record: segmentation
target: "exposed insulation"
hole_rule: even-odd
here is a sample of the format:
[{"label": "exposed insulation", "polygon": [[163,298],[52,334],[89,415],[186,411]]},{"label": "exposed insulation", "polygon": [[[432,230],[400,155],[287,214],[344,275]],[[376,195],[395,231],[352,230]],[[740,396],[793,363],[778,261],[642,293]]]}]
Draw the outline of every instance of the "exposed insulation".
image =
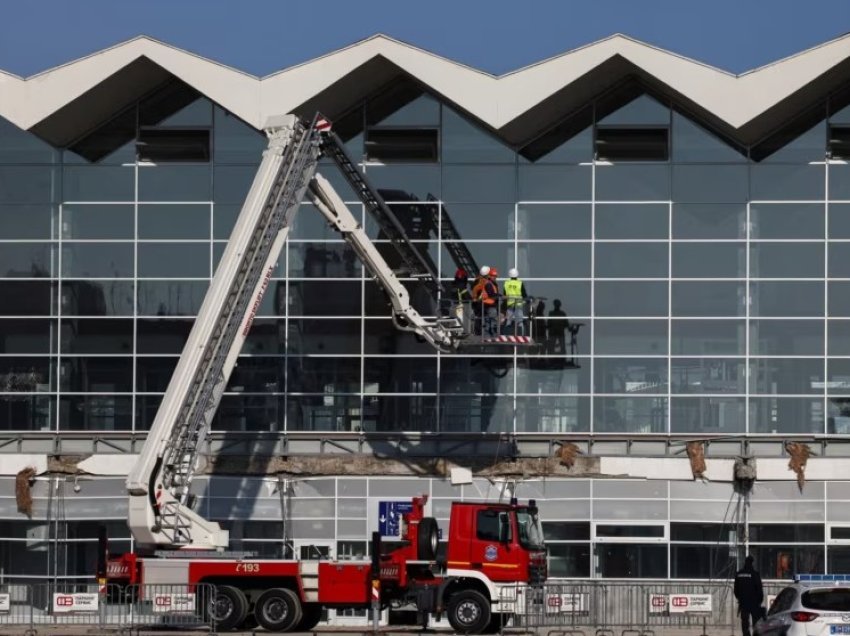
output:
[{"label": "exposed insulation", "polygon": [[33,467],[27,467],[18,472],[16,476],[15,492],[17,508],[18,512],[26,514],[28,518],[32,518],[33,508],[33,501],[31,491],[31,479],[35,476],[36,472]]},{"label": "exposed insulation", "polygon": [[576,444],[569,442],[563,442],[557,452],[557,456],[558,456],[562,465],[568,468],[572,468],[576,461],[577,456],[582,452]]},{"label": "exposed insulation", "polygon": [[805,469],[808,459],[812,454],[810,447],[807,444],[795,442],[789,442],[784,446],[790,457],[788,467],[796,473],[799,490],[802,492],[805,482]]},{"label": "exposed insulation", "polygon": [[703,479],[707,469],[704,452],[704,446],[703,442],[697,441],[692,441],[687,443],[686,450],[690,463],[692,473],[695,479]]}]

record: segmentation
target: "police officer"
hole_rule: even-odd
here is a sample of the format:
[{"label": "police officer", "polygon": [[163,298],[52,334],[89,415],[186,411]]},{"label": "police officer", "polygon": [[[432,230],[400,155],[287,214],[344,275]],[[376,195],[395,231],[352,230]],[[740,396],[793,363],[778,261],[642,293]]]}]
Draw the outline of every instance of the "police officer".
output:
[{"label": "police officer", "polygon": [[743,636],[750,636],[750,623],[751,617],[753,625],[762,617],[763,588],[760,576],[753,566],[753,557],[748,555],[745,560],[745,566],[735,574],[734,594],[738,602]]},{"label": "police officer", "polygon": [[527,293],[523,282],[518,277],[518,269],[512,268],[508,271],[509,279],[504,284],[504,293],[506,300],[506,308],[505,333],[512,335],[524,335],[524,307],[527,297]]}]

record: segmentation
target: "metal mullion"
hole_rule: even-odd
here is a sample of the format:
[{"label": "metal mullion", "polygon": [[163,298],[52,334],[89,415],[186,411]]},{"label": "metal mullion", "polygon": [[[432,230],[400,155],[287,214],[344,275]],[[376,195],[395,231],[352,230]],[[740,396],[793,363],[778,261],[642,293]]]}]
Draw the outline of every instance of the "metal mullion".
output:
[{"label": "metal mullion", "polygon": [[137,335],[138,329],[138,252],[139,224],[139,185],[138,162],[134,167],[134,199],[133,203],[134,217],[133,274],[133,317],[131,358],[132,362],[132,388],[131,411],[131,431],[136,432],[137,397],[136,393],[137,383],[137,372],[136,355],[138,351],[138,339]]},{"label": "metal mullion", "polygon": [[[829,404],[828,395],[829,367],[828,363],[829,357],[829,268],[829,213],[830,209],[829,202],[829,162],[825,160],[824,165],[824,254],[824,299],[823,303],[824,321],[823,360],[823,378],[824,382],[823,395],[823,434],[829,434],[828,419],[828,412]],[[827,568],[826,553],[824,559],[824,568]],[[827,134],[830,127],[827,126]]]}]

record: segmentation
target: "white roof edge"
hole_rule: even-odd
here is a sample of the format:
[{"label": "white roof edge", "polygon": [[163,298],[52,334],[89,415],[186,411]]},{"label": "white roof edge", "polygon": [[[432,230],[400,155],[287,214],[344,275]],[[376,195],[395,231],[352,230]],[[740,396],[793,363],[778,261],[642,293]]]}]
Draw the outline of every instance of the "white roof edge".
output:
[{"label": "white roof edge", "polygon": [[31,128],[142,56],[150,60],[256,127],[269,115],[291,111],[376,57],[382,57],[433,90],[442,95],[496,131],[580,78],[589,74],[617,55],[736,129],[769,110],[831,68],[850,58],[850,35],[846,35],[738,76],[619,33],[498,77],[379,33],[327,54],[261,78],[144,35],[139,36],[25,79],[0,70],[0,84],[5,98],[0,102],[0,115],[25,129]]}]

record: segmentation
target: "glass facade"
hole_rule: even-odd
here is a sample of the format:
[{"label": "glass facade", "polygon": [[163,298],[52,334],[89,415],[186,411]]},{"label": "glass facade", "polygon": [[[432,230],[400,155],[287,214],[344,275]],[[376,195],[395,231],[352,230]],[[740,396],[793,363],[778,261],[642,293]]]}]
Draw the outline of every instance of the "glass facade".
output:
[{"label": "glass facade", "polygon": [[[849,123],[848,111],[827,98],[805,122],[792,121],[755,147],[731,145],[662,99],[645,94],[622,99],[598,98],[576,117],[582,125],[555,129],[525,148],[512,148],[429,94],[387,91],[364,101],[336,123],[349,151],[403,222],[414,245],[449,282],[456,268],[451,243],[460,239],[478,261],[503,271],[515,266],[538,303],[535,330],[540,350],[441,354],[392,326],[386,299],[350,250],[307,204],[303,205],[219,409],[213,429],[224,432],[361,432],[667,435],[847,435],[850,421],[850,165],[830,158],[830,127]],[[186,86],[163,90],[133,105],[68,148],[58,149],[0,119],[0,421],[3,432],[144,431],[149,427],[266,145],[262,134]],[[652,505],[624,509],[593,492],[571,504],[575,516],[549,515],[554,571],[570,576],[711,576],[730,551],[705,537],[726,536],[723,497],[697,513],[697,496],[674,498],[675,483],[662,482]],[[850,560],[839,545],[831,547],[821,494],[819,529],[802,536],[794,558],[816,569]],[[596,523],[625,518],[661,523],[661,536],[608,537]],[[365,536],[365,526],[341,515],[344,499],[336,499],[337,525],[319,538],[353,542]],[[355,199],[349,204],[392,265],[392,247]],[[440,302],[408,280],[415,307],[433,316]],[[769,556],[790,540],[766,528],[757,548]],[[567,323],[580,321],[576,367],[568,363]],[[333,166],[319,166],[347,201],[355,198]],[[766,525],[791,523],[784,504],[763,516]],[[450,217],[460,237],[447,237],[440,223]],[[245,540],[263,541],[266,530],[245,529]]]}]

